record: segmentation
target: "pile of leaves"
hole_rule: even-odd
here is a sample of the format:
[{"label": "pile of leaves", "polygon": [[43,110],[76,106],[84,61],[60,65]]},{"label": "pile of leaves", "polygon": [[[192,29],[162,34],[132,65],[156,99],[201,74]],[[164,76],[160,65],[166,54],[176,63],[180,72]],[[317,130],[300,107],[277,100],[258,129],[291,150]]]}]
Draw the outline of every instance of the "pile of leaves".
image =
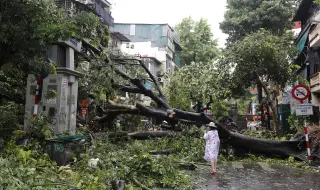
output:
[{"label": "pile of leaves", "polygon": [[289,140],[293,139],[293,134],[286,134],[280,135],[282,136],[277,135],[275,131],[266,130],[256,131],[248,130],[246,130],[241,133],[243,134],[251,137],[258,138],[273,140],[281,141],[285,140]]},{"label": "pile of leaves", "polygon": [[[111,139],[107,137],[103,140],[96,140],[90,149],[78,158],[74,157],[74,164],[66,166],[57,166],[55,162],[51,161],[48,155],[44,152],[42,143],[34,139],[30,139],[28,145],[16,145],[15,141],[11,141],[6,144],[5,149],[0,152],[0,167],[5,168],[0,174],[0,185],[7,185],[7,189],[86,189],[90,190],[99,189],[111,189],[111,181],[120,179],[126,181],[128,189],[140,189],[138,182],[150,188],[161,187],[177,189],[180,188],[191,189],[190,177],[184,173],[179,163],[184,162],[198,162],[203,160],[204,148],[204,140],[199,138],[194,138],[194,135],[202,135],[201,131],[194,129],[189,133],[184,132],[182,136],[174,138],[155,139],[143,141],[133,140],[119,140],[113,144]],[[173,154],[165,155],[152,155],[151,151],[171,149]],[[98,166],[94,167],[88,166],[88,161],[92,158],[99,158]]]}]

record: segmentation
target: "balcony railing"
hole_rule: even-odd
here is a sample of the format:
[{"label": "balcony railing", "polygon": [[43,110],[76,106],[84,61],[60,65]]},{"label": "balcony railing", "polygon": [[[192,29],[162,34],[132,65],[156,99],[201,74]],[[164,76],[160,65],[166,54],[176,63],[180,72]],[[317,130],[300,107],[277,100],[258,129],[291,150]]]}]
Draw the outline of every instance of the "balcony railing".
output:
[{"label": "balcony railing", "polygon": [[114,18],[111,15],[111,13],[106,11],[101,5],[96,2],[95,6],[95,10],[98,15],[102,18],[103,23],[109,26],[112,26],[114,22]]}]

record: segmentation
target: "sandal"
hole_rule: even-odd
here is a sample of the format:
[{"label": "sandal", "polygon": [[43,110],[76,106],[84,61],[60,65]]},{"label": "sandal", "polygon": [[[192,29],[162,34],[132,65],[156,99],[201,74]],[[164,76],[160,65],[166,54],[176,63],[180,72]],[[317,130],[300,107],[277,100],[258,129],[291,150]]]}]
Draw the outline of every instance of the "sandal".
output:
[{"label": "sandal", "polygon": [[216,174],[217,173],[212,171],[211,174],[211,175],[215,176]]}]

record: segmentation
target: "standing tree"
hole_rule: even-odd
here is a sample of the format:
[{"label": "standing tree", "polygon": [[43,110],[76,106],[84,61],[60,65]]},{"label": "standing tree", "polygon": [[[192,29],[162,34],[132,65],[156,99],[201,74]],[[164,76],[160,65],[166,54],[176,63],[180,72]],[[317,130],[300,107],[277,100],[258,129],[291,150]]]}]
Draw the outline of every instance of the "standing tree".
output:
[{"label": "standing tree", "polygon": [[212,63],[215,57],[219,54],[219,50],[217,47],[217,40],[214,40],[213,37],[210,26],[206,19],[201,18],[198,22],[195,21],[190,17],[183,19],[181,23],[178,24],[175,28],[178,32],[180,36],[180,40],[181,44],[183,50],[181,54],[181,59],[182,65],[189,65],[193,62],[201,63]]},{"label": "standing tree", "polygon": [[295,48],[292,42],[292,33],[290,32],[285,35],[280,36],[274,35],[270,32],[262,29],[257,32],[247,36],[241,41],[235,44],[228,49],[227,58],[229,62],[235,64],[235,70],[233,74],[233,85],[238,86],[240,85],[246,88],[256,84],[260,84],[266,93],[267,103],[271,108],[273,112],[273,118],[276,132],[279,133],[279,125],[276,104],[276,90],[271,88],[277,86],[284,87],[294,75],[294,71],[290,68],[294,68],[292,64],[295,53]]},{"label": "standing tree", "polygon": [[227,44],[229,45],[242,39],[247,35],[257,31],[262,28],[270,31],[275,34],[282,34],[286,29],[290,29],[292,25],[290,19],[294,12],[295,8],[294,8],[297,3],[297,0],[254,0],[256,1],[244,0],[241,1],[237,0],[228,0],[227,10],[225,14],[225,19],[220,25],[221,30],[229,36],[227,40]]},{"label": "standing tree", "polygon": [[216,100],[221,100],[219,101],[214,101],[213,104],[214,115],[219,116],[225,115],[226,107],[223,106],[230,94],[229,90],[224,87],[228,84],[227,76],[229,76],[229,69],[222,66],[227,66],[219,63],[213,64],[211,63],[193,63],[183,67],[177,71],[169,75],[169,83],[166,87],[167,96],[170,104],[171,105],[180,109],[186,110],[190,110],[190,106],[192,102],[192,97],[204,103],[209,102],[211,97]]},{"label": "standing tree", "polygon": [[71,16],[65,11],[59,8],[51,1],[25,0],[12,0],[8,1],[3,1],[0,5],[0,21],[1,25],[0,32],[0,99],[11,100],[20,103],[24,103],[25,94],[26,78],[27,74],[31,74],[35,72],[40,72],[46,70],[51,70],[45,62],[48,45],[56,43],[60,40],[89,38],[88,37],[92,36],[91,32],[100,25],[99,18],[92,13],[82,12],[75,13]]},{"label": "standing tree", "polygon": [[[46,64],[47,49],[49,45],[55,44],[60,40],[91,38],[91,40],[100,41],[107,40],[101,36],[105,30],[97,16],[92,13],[83,11],[72,12],[73,14],[57,7],[52,1],[46,0],[11,0],[0,2],[0,88],[0,118],[3,118],[3,122],[0,122],[0,133],[4,134],[3,130],[11,130],[18,124],[23,122],[25,95],[28,74],[48,74],[54,71],[54,64]],[[92,33],[98,33],[95,39],[93,39]]]},{"label": "standing tree", "polygon": [[[227,10],[225,14],[225,19],[220,25],[221,30],[229,36],[227,40],[227,47],[231,46],[235,43],[241,41],[244,37],[248,35],[256,32],[261,29],[267,30],[276,35],[280,35],[285,34],[286,30],[290,30],[292,25],[291,18],[294,13],[295,8],[299,0],[262,0],[250,1],[246,0],[242,1],[236,0],[228,0]],[[257,83],[258,95],[258,100],[261,105],[260,109],[262,114],[263,105],[262,107],[263,95],[261,83]],[[234,95],[242,94],[238,92],[245,92],[241,85],[236,87],[232,89]]]}]

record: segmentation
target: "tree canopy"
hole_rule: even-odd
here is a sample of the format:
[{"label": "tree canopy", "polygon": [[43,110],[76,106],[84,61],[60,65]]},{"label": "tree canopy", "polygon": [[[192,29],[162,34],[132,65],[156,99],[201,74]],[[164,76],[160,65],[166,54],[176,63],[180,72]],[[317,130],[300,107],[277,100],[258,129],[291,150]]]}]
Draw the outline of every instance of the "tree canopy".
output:
[{"label": "tree canopy", "polygon": [[229,71],[227,65],[216,63],[194,63],[183,67],[169,76],[169,83],[166,87],[166,90],[169,103],[173,106],[180,109],[187,110],[192,110],[190,107],[192,102],[194,105],[196,101],[201,101],[205,104],[209,102],[210,96],[212,96],[213,100],[213,108],[216,114],[218,113],[218,109],[222,107],[226,103],[226,99],[230,96],[230,92],[228,88],[226,88],[228,82]]},{"label": "tree canopy", "polygon": [[240,40],[245,36],[249,34],[257,31],[262,28],[270,31],[275,34],[281,34],[292,27],[291,18],[294,13],[295,8],[293,7],[297,4],[297,0],[257,0],[253,1],[249,0],[228,0],[227,10],[224,15],[225,19],[220,25],[221,30],[225,33],[229,35],[227,41],[229,45]]},{"label": "tree canopy", "polygon": [[257,84],[261,85],[266,94],[266,104],[270,106],[274,115],[274,123],[276,127],[276,131],[279,132],[279,130],[276,106],[276,99],[277,93],[275,89],[279,86],[283,88],[295,76],[293,61],[296,52],[294,44],[292,42],[292,32],[282,35],[274,35],[269,31],[262,29],[257,32],[249,35],[239,42],[234,44],[227,50],[226,57],[229,63],[234,65],[235,69],[232,75],[232,79],[231,88],[236,88],[240,86],[243,88],[247,88]]},{"label": "tree canopy", "polygon": [[100,26],[99,18],[92,13],[84,12],[80,12],[69,14],[64,10],[60,9],[50,1],[24,0],[12,0],[1,3],[0,20],[1,25],[0,34],[0,99],[11,100],[20,103],[24,103],[26,80],[26,75],[46,70],[50,72],[51,67],[45,61],[48,45],[56,43],[60,40],[75,39],[79,39],[91,37],[93,32]]},{"label": "tree canopy", "polygon": [[219,50],[217,46],[217,40],[213,39],[213,37],[210,26],[207,21],[207,20],[202,18],[198,21],[195,21],[190,17],[184,19],[174,28],[179,32],[181,45],[183,50],[181,53],[181,61],[182,65],[189,65],[193,62],[212,63],[215,57],[219,54]]},{"label": "tree canopy", "polygon": [[291,33],[280,36],[274,35],[269,31],[262,29],[257,32],[247,36],[241,41],[233,45],[227,53],[227,58],[230,63],[235,65],[235,69],[233,75],[233,85],[241,85],[245,87],[251,86],[253,81],[254,83],[257,76],[261,77],[263,81],[267,82],[284,87],[290,79],[293,74],[291,68],[296,50],[294,44],[292,44],[292,37]]}]

